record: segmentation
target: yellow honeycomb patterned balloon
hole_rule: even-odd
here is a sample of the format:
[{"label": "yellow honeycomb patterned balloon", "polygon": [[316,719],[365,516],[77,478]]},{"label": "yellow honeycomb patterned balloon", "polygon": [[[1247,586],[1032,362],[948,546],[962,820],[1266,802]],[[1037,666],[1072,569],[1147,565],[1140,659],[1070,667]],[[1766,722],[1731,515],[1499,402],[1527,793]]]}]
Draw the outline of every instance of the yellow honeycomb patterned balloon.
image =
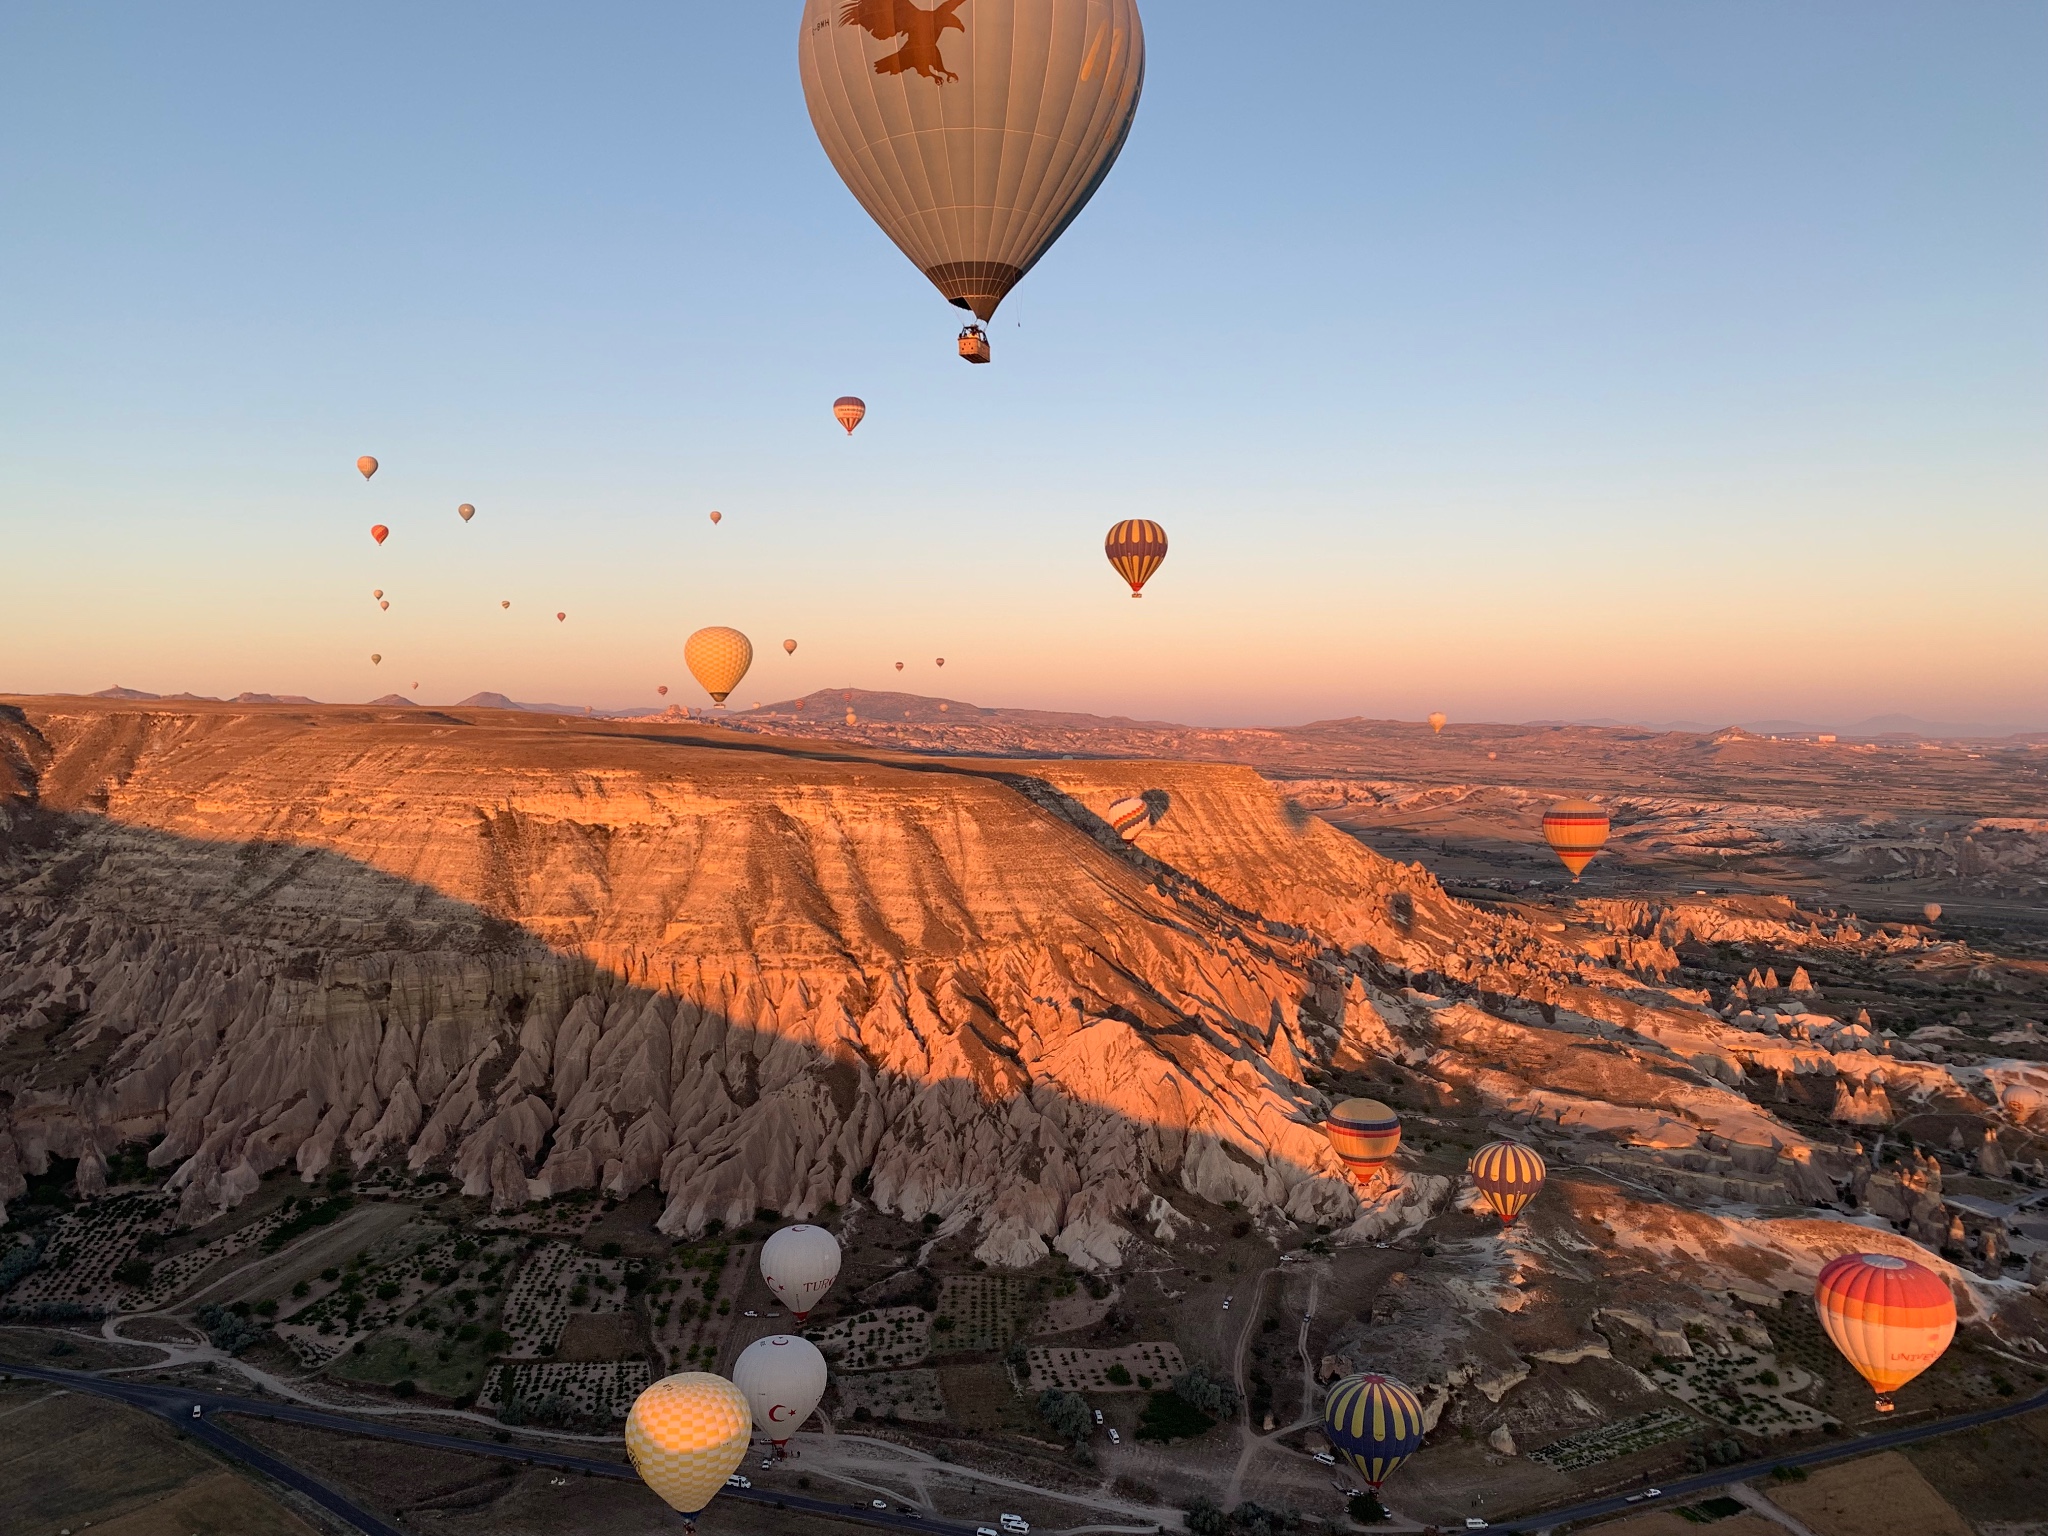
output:
[{"label": "yellow honeycomb patterned balloon", "polygon": [[732,1382],[711,1373],[687,1372],[669,1376],[650,1385],[637,1397],[626,1422],[625,1441],[637,1473],[670,1507],[691,1518],[702,1511],[744,1459],[753,1427],[750,1401]]}]

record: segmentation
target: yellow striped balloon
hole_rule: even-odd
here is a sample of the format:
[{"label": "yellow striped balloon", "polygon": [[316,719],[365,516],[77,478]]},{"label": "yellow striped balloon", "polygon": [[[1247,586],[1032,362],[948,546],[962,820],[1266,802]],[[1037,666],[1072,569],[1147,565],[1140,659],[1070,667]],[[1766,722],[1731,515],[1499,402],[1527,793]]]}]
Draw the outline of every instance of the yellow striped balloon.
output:
[{"label": "yellow striped balloon", "polygon": [[1324,1430],[1333,1447],[1357,1472],[1376,1493],[1402,1462],[1420,1446],[1424,1435],[1422,1406],[1415,1393],[1397,1380],[1376,1373],[1348,1377],[1333,1387],[1325,1404]]},{"label": "yellow striped balloon", "polygon": [[1893,1410],[1893,1394],[1929,1367],[1945,1352],[1957,1328],[1956,1304],[1948,1285],[1930,1269],[1904,1257],[1881,1254],[1848,1254],[1831,1261],[1820,1273],[1814,1301],[1819,1320],[1838,1349],[1873,1388],[1879,1413]]},{"label": "yellow striped balloon", "polygon": [[1105,541],[1105,551],[1111,565],[1128,584],[1134,598],[1142,597],[1142,589],[1163,562],[1168,550],[1167,535],[1159,524],[1148,520],[1134,519],[1120,522],[1111,529]]},{"label": "yellow striped balloon", "polygon": [[1496,1141],[1479,1148],[1467,1166],[1475,1184],[1505,1225],[1510,1223],[1537,1194],[1545,1181],[1547,1170],[1541,1155],[1525,1145],[1508,1141]]},{"label": "yellow striped balloon", "polygon": [[1144,800],[1138,797],[1126,797],[1113,802],[1108,809],[1107,820],[1123,841],[1133,843],[1150,826],[1150,809]]},{"label": "yellow striped balloon", "polygon": [[1325,1126],[1331,1145],[1362,1189],[1369,1189],[1399,1147],[1402,1133],[1398,1116],[1387,1106],[1375,1100],[1352,1098],[1337,1104]]},{"label": "yellow striped balloon", "polygon": [[1571,873],[1575,883],[1608,839],[1610,820],[1606,810],[1586,799],[1570,799],[1552,806],[1543,817],[1543,830],[1546,840]]},{"label": "yellow striped balloon", "polygon": [[734,1383],[710,1373],[690,1372],[672,1375],[650,1385],[636,1399],[626,1420],[625,1441],[636,1472],[673,1509],[694,1521],[745,1458],[752,1430],[752,1409],[748,1398]]}]

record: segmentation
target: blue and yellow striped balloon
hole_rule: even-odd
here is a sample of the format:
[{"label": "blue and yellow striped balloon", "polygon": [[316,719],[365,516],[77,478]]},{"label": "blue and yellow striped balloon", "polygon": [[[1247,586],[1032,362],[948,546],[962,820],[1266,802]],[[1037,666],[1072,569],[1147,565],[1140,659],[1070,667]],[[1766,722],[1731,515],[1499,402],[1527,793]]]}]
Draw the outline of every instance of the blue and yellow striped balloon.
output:
[{"label": "blue and yellow striped balloon", "polygon": [[1468,1168],[1476,1187],[1488,1201],[1504,1224],[1511,1223],[1541,1189],[1546,1177],[1546,1166],[1540,1155],[1525,1145],[1508,1141],[1496,1141],[1483,1146],[1472,1156]]},{"label": "blue and yellow striped balloon", "polygon": [[1399,1381],[1376,1373],[1348,1377],[1333,1387],[1326,1402],[1324,1428],[1333,1447],[1357,1472],[1376,1493],[1390,1475],[1421,1445],[1424,1433],[1422,1407],[1416,1394]]},{"label": "blue and yellow striped balloon", "polygon": [[1375,1100],[1352,1098],[1337,1104],[1325,1125],[1330,1144],[1362,1189],[1369,1189],[1399,1147],[1401,1136],[1400,1122],[1393,1109]]}]

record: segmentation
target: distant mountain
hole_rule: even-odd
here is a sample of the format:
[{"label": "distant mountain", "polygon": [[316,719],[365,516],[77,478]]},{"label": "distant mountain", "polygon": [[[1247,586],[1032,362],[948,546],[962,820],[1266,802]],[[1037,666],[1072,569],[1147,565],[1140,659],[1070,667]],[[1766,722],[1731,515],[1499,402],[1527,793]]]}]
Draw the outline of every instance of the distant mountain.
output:
[{"label": "distant mountain", "polygon": [[140,701],[157,700],[161,695],[116,685],[110,688],[94,693],[90,697],[102,699]]},{"label": "distant mountain", "polygon": [[253,704],[315,705],[319,702],[307,696],[295,695],[278,695],[254,692],[242,692],[230,702]]},{"label": "distant mountain", "polygon": [[410,698],[400,694],[390,693],[368,701],[368,705],[374,707],[416,707],[414,702]]},{"label": "distant mountain", "polygon": [[519,710],[525,707],[500,693],[486,691],[476,693],[458,702],[457,707],[490,708],[498,709]]}]

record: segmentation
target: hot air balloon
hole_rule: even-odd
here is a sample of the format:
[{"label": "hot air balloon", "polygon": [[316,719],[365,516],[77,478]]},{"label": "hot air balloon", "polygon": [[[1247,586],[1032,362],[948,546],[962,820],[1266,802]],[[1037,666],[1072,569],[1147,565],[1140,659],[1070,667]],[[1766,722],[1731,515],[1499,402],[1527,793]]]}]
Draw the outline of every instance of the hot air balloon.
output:
[{"label": "hot air balloon", "polygon": [[840,1270],[841,1254],[837,1240],[825,1228],[800,1224],[777,1230],[763,1245],[760,1261],[762,1275],[770,1290],[788,1307],[800,1323],[805,1320],[834,1283]]},{"label": "hot air balloon", "polygon": [[557,615],[556,615],[558,622],[565,622],[567,613],[558,611]]},{"label": "hot air balloon", "polygon": [[1570,799],[1554,805],[1545,813],[1542,824],[1545,838],[1577,883],[1584,870],[1607,841],[1610,823],[1608,813],[1598,805],[1582,799]]},{"label": "hot air balloon", "polygon": [[1142,597],[1142,589],[1163,562],[1168,550],[1166,533],[1161,526],[1149,520],[1135,519],[1120,522],[1111,529],[1105,541],[1105,551],[1111,565],[1130,586],[1133,598]]},{"label": "hot air balloon", "polygon": [[895,670],[900,672],[904,670],[905,664],[899,660],[895,665]]},{"label": "hot air balloon", "polygon": [[848,709],[845,715],[845,724],[851,726],[857,723],[857,717],[854,710]]},{"label": "hot air balloon", "polygon": [[1939,922],[1943,909],[1940,903],[1925,903],[1922,910],[1925,920],[1929,923]]},{"label": "hot air balloon", "polygon": [[381,665],[382,655],[377,653],[372,653],[370,657],[373,665]]},{"label": "hot air balloon", "polygon": [[722,708],[729,694],[736,689],[750,667],[753,656],[752,644],[743,633],[729,627],[714,626],[698,630],[688,638],[685,649],[686,666],[718,706]]},{"label": "hot air balloon", "polygon": [[417,691],[420,685],[419,682],[416,681],[411,684],[412,691]]},{"label": "hot air balloon", "polygon": [[950,302],[986,320],[1091,199],[1122,149],[1136,111],[1144,77],[1144,40],[1136,0],[940,0],[929,6],[893,0],[805,0],[799,42],[801,76],[812,121],[830,161],[871,217]]},{"label": "hot air balloon", "polygon": [[666,685],[658,685],[657,690],[657,695],[665,697],[669,690]]},{"label": "hot air balloon", "polygon": [[945,658],[939,657],[935,659],[935,665],[941,669],[945,664]]},{"label": "hot air balloon", "polygon": [[386,525],[377,524],[371,526],[370,533],[372,538],[380,546],[388,538],[389,530]]},{"label": "hot air balloon", "polygon": [[1107,819],[1120,838],[1127,843],[1134,843],[1150,825],[1150,808],[1141,797],[1126,797],[1114,801],[1108,808]]},{"label": "hot air balloon", "polygon": [[793,655],[798,647],[798,642],[794,639],[785,639],[782,643],[782,647],[787,655]]},{"label": "hot air balloon", "polygon": [[1889,1254],[1845,1254],[1822,1269],[1814,1297],[1820,1323],[1843,1356],[1874,1388],[1879,1413],[1893,1412],[1893,1394],[1933,1364],[1947,1348],[1956,1330],[1957,1315],[1953,1295],[1940,1277],[1918,1262]]},{"label": "hot air balloon", "polygon": [[509,600],[503,600],[501,603],[501,609],[509,610],[511,604]]},{"label": "hot air balloon", "polygon": [[388,611],[390,605],[389,600],[381,600],[379,604],[380,610],[384,610]]},{"label": "hot air balloon", "polygon": [[1397,1151],[1402,1136],[1398,1116],[1387,1106],[1375,1100],[1352,1098],[1339,1103],[1332,1111],[1325,1128],[1332,1146],[1362,1190],[1369,1189]]},{"label": "hot air balloon", "polygon": [[1495,1141],[1480,1148],[1469,1161],[1468,1168],[1475,1185],[1504,1224],[1512,1223],[1521,1210],[1539,1193],[1547,1174],[1545,1162],[1532,1148],[1511,1141]]},{"label": "hot air balloon", "polygon": [[463,503],[458,508],[458,515],[465,522],[470,521],[476,513],[473,504]]},{"label": "hot air balloon", "polygon": [[829,1381],[826,1359],[814,1344],[800,1336],[774,1335],[754,1341],[740,1355],[733,1365],[732,1380],[750,1402],[755,1427],[780,1451],[820,1403]]},{"label": "hot air balloon", "polygon": [[751,1435],[752,1411],[746,1395],[731,1382],[710,1373],[686,1372],[655,1381],[636,1398],[627,1418],[624,1441],[638,1475],[694,1529],[695,1521],[745,1457]]},{"label": "hot air balloon", "polygon": [[1376,1494],[1406,1458],[1418,1450],[1423,1438],[1423,1411],[1417,1394],[1395,1379],[1374,1373],[1347,1377],[1331,1389],[1324,1409],[1324,1435]]},{"label": "hot air balloon", "polygon": [[1440,711],[1428,715],[1428,721],[1434,733],[1440,734],[1447,722],[1447,715]]},{"label": "hot air balloon", "polygon": [[373,589],[373,598],[381,600],[384,596],[383,589]]},{"label": "hot air balloon", "polygon": [[836,400],[833,407],[833,414],[850,437],[866,415],[865,401],[853,396],[843,396]]},{"label": "hot air balloon", "polygon": [[722,522],[722,512],[715,510],[709,514],[710,520],[716,525]]},{"label": "hot air balloon", "polygon": [[356,460],[356,466],[363,477],[367,480],[374,476],[379,467],[378,461],[373,457],[365,455]]}]

